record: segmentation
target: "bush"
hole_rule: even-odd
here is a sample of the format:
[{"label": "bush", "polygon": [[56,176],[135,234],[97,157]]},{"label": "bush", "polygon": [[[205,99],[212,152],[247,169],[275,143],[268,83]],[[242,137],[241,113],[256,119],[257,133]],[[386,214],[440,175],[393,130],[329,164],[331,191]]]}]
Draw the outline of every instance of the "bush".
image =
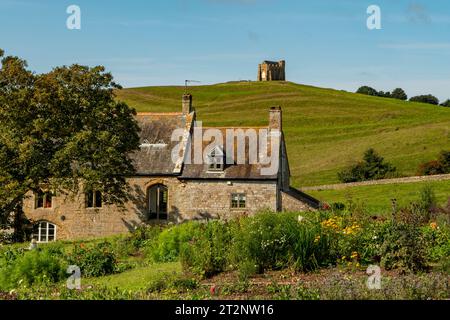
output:
[{"label": "bush", "polygon": [[392,98],[402,100],[407,100],[407,96],[404,90],[400,88],[397,88],[393,90],[391,96]]},{"label": "bush", "polygon": [[414,102],[418,102],[430,104],[437,105],[439,104],[439,99],[436,97],[430,94],[426,95],[421,95],[412,97],[409,101]]},{"label": "bush", "polygon": [[389,163],[384,162],[384,158],[380,156],[376,153],[374,149],[370,148],[364,153],[363,160],[355,165],[348,168],[338,173],[338,179],[342,182],[346,183],[353,182],[382,179],[386,178],[392,175],[396,172],[396,168]]},{"label": "bush", "polygon": [[3,290],[9,290],[17,287],[21,285],[31,285],[35,283],[52,283],[57,282],[67,277],[66,272],[67,265],[63,261],[60,256],[53,251],[44,248],[30,251],[18,250],[9,250],[2,252],[0,260],[0,288]]},{"label": "bush", "polygon": [[437,160],[433,160],[428,162],[422,163],[419,167],[417,173],[419,175],[430,175],[445,174],[450,173],[450,151],[443,150],[440,153]]},{"label": "bush", "polygon": [[156,238],[148,243],[146,249],[151,260],[155,262],[172,262],[178,260],[182,245],[192,240],[193,237],[201,227],[202,223],[198,222],[189,222],[164,229]]},{"label": "bush", "polygon": [[147,292],[152,293],[159,293],[169,289],[177,290],[175,291],[179,292],[183,292],[193,290],[199,287],[198,281],[192,278],[187,278],[182,275],[177,274],[168,272],[163,272],[158,274],[153,278],[152,278],[147,288]]},{"label": "bush", "polygon": [[116,255],[113,251],[109,242],[103,242],[102,243],[96,244],[92,247],[89,247],[83,244],[76,245],[71,253],[66,256],[69,265],[75,265],[79,267],[81,271],[81,275],[85,277],[97,277],[115,273],[118,265]]},{"label": "bush", "polygon": [[182,264],[184,267],[203,277],[209,277],[225,270],[228,257],[229,248],[232,241],[230,229],[228,224],[221,221],[214,221],[201,225],[201,226],[193,236],[191,241],[183,244],[180,256]]},{"label": "bush", "polygon": [[388,270],[393,269],[398,269],[404,272],[410,272],[424,271],[428,269],[427,260],[427,254],[425,238],[421,230],[420,225],[422,218],[422,212],[414,206],[409,207],[411,208],[403,209],[395,219],[389,225],[381,249],[381,266]]},{"label": "bush", "polygon": [[261,213],[253,217],[241,219],[233,233],[233,245],[231,251],[231,264],[238,266],[238,269],[248,273],[252,265],[255,266],[255,271],[259,273],[272,269],[281,269],[290,266],[303,271],[312,270],[322,265],[328,263],[330,252],[328,238],[325,236],[321,236],[321,227],[319,221],[314,219],[306,219],[298,220],[296,215],[289,214],[271,213]]},{"label": "bush", "polygon": [[450,99],[447,99],[445,102],[441,103],[441,106],[446,107],[450,107]]}]

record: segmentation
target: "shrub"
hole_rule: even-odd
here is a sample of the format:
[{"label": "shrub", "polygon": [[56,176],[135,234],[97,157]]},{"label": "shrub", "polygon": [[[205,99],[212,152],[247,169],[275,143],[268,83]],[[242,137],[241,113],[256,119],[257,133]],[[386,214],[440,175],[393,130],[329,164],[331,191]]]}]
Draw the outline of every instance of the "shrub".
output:
[{"label": "shrub", "polygon": [[57,282],[67,277],[66,272],[66,265],[59,256],[50,250],[44,249],[37,249],[32,251],[14,250],[8,250],[2,253],[2,256],[0,262],[0,288],[3,290],[9,290],[17,287],[21,285],[31,285],[35,283],[52,283]]},{"label": "shrub", "polygon": [[426,242],[420,228],[420,222],[422,219],[422,212],[416,206],[410,206],[412,207],[401,210],[398,216],[389,224],[381,249],[381,265],[386,269],[398,269],[404,272],[409,271],[416,272],[428,269],[427,260]]},{"label": "shrub", "polygon": [[179,292],[183,292],[193,290],[199,286],[198,281],[192,278],[187,278],[182,275],[168,272],[159,273],[152,278],[147,288],[147,292],[154,293],[159,293],[169,289],[175,290]]},{"label": "shrub", "polygon": [[418,102],[430,104],[437,105],[439,104],[439,99],[436,97],[430,94],[426,95],[423,95],[415,96],[411,98],[410,99],[411,102]]},{"label": "shrub", "polygon": [[382,179],[388,177],[396,172],[396,168],[389,163],[384,162],[384,158],[377,154],[374,149],[371,148],[364,152],[363,160],[355,165],[348,168],[338,173],[339,180],[345,183],[352,182],[372,180]]},{"label": "shrub", "polygon": [[297,219],[297,215],[265,212],[267,213],[261,213],[253,217],[241,219],[233,232],[233,245],[231,251],[231,263],[238,266],[238,269],[248,273],[252,265],[255,266],[255,271],[260,273],[268,269],[279,269],[291,266],[303,271],[312,270],[328,262],[329,256],[329,243],[326,236],[321,236],[321,227],[319,221],[314,219]]},{"label": "shrub", "polygon": [[450,173],[450,151],[443,150],[440,153],[437,160],[433,160],[428,162],[422,163],[419,167],[417,173],[419,175],[430,175],[445,174]]},{"label": "shrub", "polygon": [[146,250],[151,260],[158,262],[170,262],[178,260],[182,245],[192,240],[193,236],[197,234],[197,230],[201,228],[202,223],[198,222],[189,222],[164,229],[154,240],[148,242]]},{"label": "shrub", "polygon": [[430,214],[433,209],[436,208],[437,204],[436,196],[434,191],[431,185],[424,185],[420,191],[420,199],[418,203],[417,202],[418,208],[418,209],[422,211],[425,215],[424,220],[424,222],[428,222],[430,219]]},{"label": "shrub", "polygon": [[117,270],[117,260],[116,255],[112,249],[110,243],[106,242],[102,242],[91,247],[81,244],[74,247],[72,252],[66,257],[69,264],[78,266],[81,270],[82,276],[89,277],[97,277],[115,273]]},{"label": "shrub", "polygon": [[441,106],[446,107],[450,107],[450,99],[447,99],[445,102],[441,103]]},{"label": "shrub", "polygon": [[229,249],[232,239],[230,229],[227,223],[220,221],[214,221],[201,225],[190,242],[183,244],[180,256],[183,266],[204,277],[209,277],[225,270],[227,262]]}]

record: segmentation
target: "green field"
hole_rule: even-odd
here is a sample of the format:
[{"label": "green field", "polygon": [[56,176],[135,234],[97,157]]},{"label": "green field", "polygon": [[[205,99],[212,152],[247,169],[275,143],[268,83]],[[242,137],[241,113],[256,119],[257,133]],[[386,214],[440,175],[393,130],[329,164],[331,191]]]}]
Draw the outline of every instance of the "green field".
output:
[{"label": "green field", "polygon": [[[285,82],[235,82],[231,83],[190,87],[189,91],[194,95],[194,105],[199,119],[206,126],[265,126],[268,121],[268,110],[270,106],[281,105],[283,112],[283,127],[285,133],[292,177],[292,185],[296,187],[337,183],[337,172],[346,166],[359,159],[367,148],[373,147],[388,161],[393,163],[402,177],[414,175],[420,162],[435,159],[441,150],[450,148],[450,108],[362,95],[329,89],[325,89]],[[139,111],[165,112],[181,110],[181,96],[184,91],[184,87],[168,86],[123,89],[117,92],[118,99],[126,102]]]},{"label": "green field", "polygon": [[364,208],[367,213],[382,215],[392,212],[392,208],[391,199],[397,199],[397,203],[398,207],[404,207],[413,201],[420,200],[420,192],[423,187],[427,185],[431,186],[436,196],[437,203],[440,205],[445,205],[450,197],[450,180],[442,181],[420,182],[362,186],[350,187],[338,190],[321,190],[307,191],[307,193],[322,201],[329,203],[340,202],[348,206],[350,201]]}]

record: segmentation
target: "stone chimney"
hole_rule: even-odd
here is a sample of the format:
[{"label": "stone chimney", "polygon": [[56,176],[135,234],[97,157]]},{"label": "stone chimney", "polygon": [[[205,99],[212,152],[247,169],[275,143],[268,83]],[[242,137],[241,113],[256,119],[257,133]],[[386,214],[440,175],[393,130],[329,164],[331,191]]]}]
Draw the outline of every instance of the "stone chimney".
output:
[{"label": "stone chimney", "polygon": [[188,114],[192,112],[192,95],[190,94],[184,94],[182,97],[182,113],[184,114]]},{"label": "stone chimney", "polygon": [[275,129],[279,129],[277,130],[282,131],[282,114],[281,107],[279,106],[274,106],[276,107],[271,107],[269,113],[269,128],[270,130]]}]

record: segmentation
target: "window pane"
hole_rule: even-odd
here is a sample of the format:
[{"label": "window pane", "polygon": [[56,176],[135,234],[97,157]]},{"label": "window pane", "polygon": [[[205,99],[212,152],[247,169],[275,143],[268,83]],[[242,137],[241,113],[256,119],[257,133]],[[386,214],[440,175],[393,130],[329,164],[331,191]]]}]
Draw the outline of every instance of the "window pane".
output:
[{"label": "window pane", "polygon": [[159,194],[160,194],[159,208],[159,212],[162,213],[167,213],[167,202],[168,194],[167,190],[163,185],[162,187],[161,185]]},{"label": "window pane", "polygon": [[44,208],[51,208],[52,206],[52,194],[48,192],[48,193],[45,194],[44,201],[45,199],[44,204]]},{"label": "window pane", "polygon": [[246,206],[246,195],[244,194],[240,194],[239,197],[239,207],[241,208],[245,208]]},{"label": "window pane", "polygon": [[231,197],[231,207],[233,208],[237,208],[238,206],[238,195],[236,194],[232,194]]},{"label": "window pane", "polygon": [[41,192],[39,192],[35,194],[36,200],[36,206],[34,207],[38,208],[42,208],[44,204],[43,197],[43,193]]},{"label": "window pane", "polygon": [[100,191],[96,191],[95,194],[95,207],[102,207],[102,195]]},{"label": "window pane", "polygon": [[86,193],[86,205],[88,208],[92,208],[94,205],[93,193],[94,192],[90,191]]}]

